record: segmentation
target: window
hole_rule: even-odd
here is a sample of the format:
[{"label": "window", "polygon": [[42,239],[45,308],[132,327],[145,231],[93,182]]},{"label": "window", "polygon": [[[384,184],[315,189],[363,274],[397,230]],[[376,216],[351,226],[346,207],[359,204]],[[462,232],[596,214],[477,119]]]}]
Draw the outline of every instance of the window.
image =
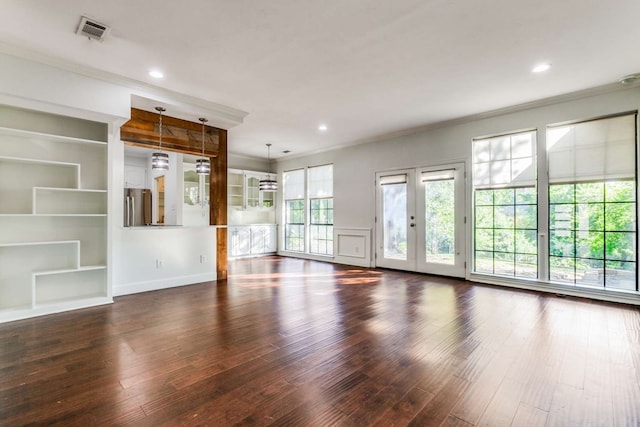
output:
[{"label": "window", "polygon": [[636,199],[636,151],[635,130],[636,116],[632,114],[566,125],[548,127],[547,132],[547,147],[549,170],[549,272],[551,281],[578,285],[629,290],[637,290],[636,277],[637,264]]},{"label": "window", "polygon": [[534,130],[496,137],[473,140],[474,235],[474,272],[535,279],[538,275],[537,222],[537,208],[535,138]]},{"label": "window", "polygon": [[305,248],[305,169],[300,169],[283,173],[285,219],[284,242],[285,250],[292,251],[304,252]]},{"label": "window", "polygon": [[[284,224],[284,250],[323,255],[333,255],[333,165],[324,165],[286,172],[283,173],[284,191]],[[305,175],[307,179],[305,188]]]},{"label": "window", "polygon": [[325,166],[311,167],[308,170],[308,174],[309,184],[308,193],[310,208],[309,232],[310,236],[310,243],[309,252],[314,254],[333,255],[333,165],[323,165]]}]

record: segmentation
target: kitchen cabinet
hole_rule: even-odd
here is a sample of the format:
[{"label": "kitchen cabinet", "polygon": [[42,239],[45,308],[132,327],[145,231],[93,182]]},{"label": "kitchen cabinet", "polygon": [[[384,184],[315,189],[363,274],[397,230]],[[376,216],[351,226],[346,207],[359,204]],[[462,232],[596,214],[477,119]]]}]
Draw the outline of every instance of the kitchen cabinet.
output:
[{"label": "kitchen cabinet", "polygon": [[229,248],[230,257],[242,257],[263,255],[277,252],[277,226],[274,224],[266,224],[264,225],[245,225],[229,226],[228,230]]},{"label": "kitchen cabinet", "polygon": [[[0,231],[0,322],[112,302],[107,280],[107,159],[106,124],[97,123],[89,124],[83,120],[64,117],[65,131],[72,131],[76,122],[81,134],[93,126],[99,130],[90,134],[104,134],[104,140],[87,139],[6,127],[0,128]],[[44,114],[23,110],[19,113],[29,120],[30,114]]]},{"label": "kitchen cabinet", "polygon": [[275,192],[265,192],[259,190],[259,181],[264,178],[267,174],[263,172],[246,171],[230,169],[228,171],[228,207],[239,209],[255,209],[264,208],[271,209],[275,207]]}]

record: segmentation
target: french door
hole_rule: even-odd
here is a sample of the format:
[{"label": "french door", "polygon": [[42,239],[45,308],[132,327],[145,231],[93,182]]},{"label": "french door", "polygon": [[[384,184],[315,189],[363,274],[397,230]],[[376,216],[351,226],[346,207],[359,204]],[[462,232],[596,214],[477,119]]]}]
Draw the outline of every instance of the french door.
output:
[{"label": "french door", "polygon": [[465,227],[464,164],[460,163],[434,167],[428,167],[380,172],[376,174],[377,197],[376,236],[376,266],[457,277],[465,277]]}]

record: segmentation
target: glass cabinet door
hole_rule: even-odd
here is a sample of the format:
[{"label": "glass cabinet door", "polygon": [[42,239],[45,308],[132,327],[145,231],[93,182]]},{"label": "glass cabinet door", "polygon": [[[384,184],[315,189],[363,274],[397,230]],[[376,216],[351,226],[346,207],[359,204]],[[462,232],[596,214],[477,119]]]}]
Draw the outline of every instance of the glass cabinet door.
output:
[{"label": "glass cabinet door", "polygon": [[259,191],[259,178],[252,176],[247,176],[247,181],[246,179],[247,184],[246,188],[247,194],[247,208],[251,208],[258,207],[260,202],[259,197],[260,196]]}]

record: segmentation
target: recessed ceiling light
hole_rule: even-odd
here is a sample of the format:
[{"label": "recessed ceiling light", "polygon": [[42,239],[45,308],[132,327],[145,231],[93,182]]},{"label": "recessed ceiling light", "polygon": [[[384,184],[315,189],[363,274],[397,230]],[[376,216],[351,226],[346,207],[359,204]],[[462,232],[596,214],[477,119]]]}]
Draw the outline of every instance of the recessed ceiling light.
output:
[{"label": "recessed ceiling light", "polygon": [[543,63],[539,64],[532,69],[532,72],[536,73],[540,73],[546,71],[550,68],[551,65],[548,63]]},{"label": "recessed ceiling light", "polygon": [[150,76],[157,79],[161,79],[165,76],[164,75],[160,70],[150,70],[149,73]]},{"label": "recessed ceiling light", "polygon": [[328,128],[326,124],[321,124],[318,126],[318,130],[322,132],[328,131],[327,130]]}]

